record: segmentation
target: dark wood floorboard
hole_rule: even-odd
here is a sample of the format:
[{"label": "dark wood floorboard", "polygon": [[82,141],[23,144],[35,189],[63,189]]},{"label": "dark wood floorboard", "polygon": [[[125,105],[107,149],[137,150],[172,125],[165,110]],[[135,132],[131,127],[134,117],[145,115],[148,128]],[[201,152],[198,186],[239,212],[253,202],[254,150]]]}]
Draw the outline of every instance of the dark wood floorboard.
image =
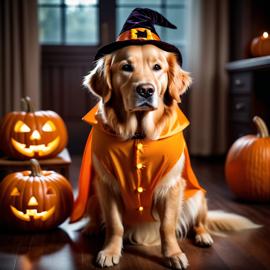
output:
[{"label": "dark wood floorboard", "polygon": [[[247,269],[270,269],[270,209],[269,204],[265,204],[247,203],[239,201],[231,194],[227,187],[224,179],[223,164],[223,160],[210,160],[192,159],[193,167],[202,185],[207,191],[208,202],[210,209],[220,209],[244,215],[259,224],[264,225],[260,229],[245,231],[237,233],[233,233],[226,237],[213,236],[215,242],[212,248],[201,248],[195,247],[190,239],[179,241],[183,250],[186,252],[190,263],[189,269],[213,269],[224,270],[231,269],[236,270]],[[80,224],[71,225],[66,222],[59,228],[49,232],[32,234],[28,233],[7,232],[3,227],[0,231],[0,270],[65,270],[98,269],[95,265],[95,257],[102,246],[103,242],[102,237],[94,237],[90,238],[82,236],[78,230]],[[157,270],[162,270],[167,269],[160,254],[160,247],[141,247],[125,245],[123,252],[123,256],[119,265],[114,267],[113,270],[148,270],[152,269]],[[80,165],[80,157],[73,157],[73,163],[71,169],[71,177],[74,188]]]}]

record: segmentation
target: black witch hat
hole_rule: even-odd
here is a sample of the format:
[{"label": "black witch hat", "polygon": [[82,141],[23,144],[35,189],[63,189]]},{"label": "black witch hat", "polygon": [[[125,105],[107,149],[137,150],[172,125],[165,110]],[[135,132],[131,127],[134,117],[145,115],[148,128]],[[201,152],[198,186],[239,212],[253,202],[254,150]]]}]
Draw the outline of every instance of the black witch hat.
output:
[{"label": "black witch hat", "polygon": [[151,44],[156,46],[163,50],[174,53],[176,54],[180,67],[182,64],[182,57],[179,49],[171,44],[165,42],[161,40],[154,27],[154,24],[169,28],[176,29],[177,27],[171,23],[163,16],[159,13],[153,10],[146,8],[135,8],[131,13],[127,19],[116,41],[105,46],[99,49],[94,59],[97,60],[105,55],[110,53],[118,49],[131,45],[138,45]]}]

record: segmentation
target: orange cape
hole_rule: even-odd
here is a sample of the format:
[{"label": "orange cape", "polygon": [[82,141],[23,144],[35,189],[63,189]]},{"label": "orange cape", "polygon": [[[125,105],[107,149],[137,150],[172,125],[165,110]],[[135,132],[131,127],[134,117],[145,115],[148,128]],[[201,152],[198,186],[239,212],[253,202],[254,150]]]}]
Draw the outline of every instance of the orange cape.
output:
[{"label": "orange cape", "polygon": [[79,179],[79,193],[74,205],[70,220],[72,222],[79,220],[85,213],[91,188],[94,171],[92,164],[92,155],[94,152],[96,157],[117,182],[121,194],[124,207],[123,220],[127,223],[132,223],[142,221],[153,221],[152,210],[152,205],[154,190],[160,181],[174,166],[184,151],[185,157],[185,164],[183,170],[183,177],[186,181],[185,199],[190,197],[199,190],[203,190],[200,186],[190,164],[190,160],[182,130],[190,124],[179,108],[174,115],[167,123],[161,135],[159,140],[155,141],[143,139],[135,139],[124,141],[102,129],[95,117],[99,106],[95,106],[83,119],[93,126],[88,138],[83,156]]}]

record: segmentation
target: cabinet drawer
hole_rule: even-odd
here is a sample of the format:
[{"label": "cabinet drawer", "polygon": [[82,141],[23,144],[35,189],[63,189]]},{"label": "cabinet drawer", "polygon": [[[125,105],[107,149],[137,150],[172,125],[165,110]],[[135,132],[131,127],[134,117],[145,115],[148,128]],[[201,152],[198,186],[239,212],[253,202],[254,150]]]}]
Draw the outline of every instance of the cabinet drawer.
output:
[{"label": "cabinet drawer", "polygon": [[248,122],[250,119],[252,109],[251,106],[251,97],[247,95],[248,96],[243,95],[237,96],[236,95],[232,97],[231,103],[231,107],[232,119],[235,121]]},{"label": "cabinet drawer", "polygon": [[232,74],[231,79],[231,89],[232,93],[251,93],[252,85],[252,73],[248,72],[239,72],[241,73],[236,73]]}]

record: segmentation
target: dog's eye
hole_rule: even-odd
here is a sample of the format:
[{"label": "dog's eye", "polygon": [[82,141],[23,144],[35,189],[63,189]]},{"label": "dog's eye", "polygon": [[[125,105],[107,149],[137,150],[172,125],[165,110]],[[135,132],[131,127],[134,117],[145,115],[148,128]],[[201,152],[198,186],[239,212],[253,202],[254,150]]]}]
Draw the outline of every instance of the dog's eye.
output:
[{"label": "dog's eye", "polygon": [[128,64],[124,64],[122,67],[122,70],[128,72],[132,72],[133,70],[133,69],[132,65]]},{"label": "dog's eye", "polygon": [[161,66],[159,64],[155,64],[153,68],[153,70],[157,71],[160,70],[161,70]]}]

